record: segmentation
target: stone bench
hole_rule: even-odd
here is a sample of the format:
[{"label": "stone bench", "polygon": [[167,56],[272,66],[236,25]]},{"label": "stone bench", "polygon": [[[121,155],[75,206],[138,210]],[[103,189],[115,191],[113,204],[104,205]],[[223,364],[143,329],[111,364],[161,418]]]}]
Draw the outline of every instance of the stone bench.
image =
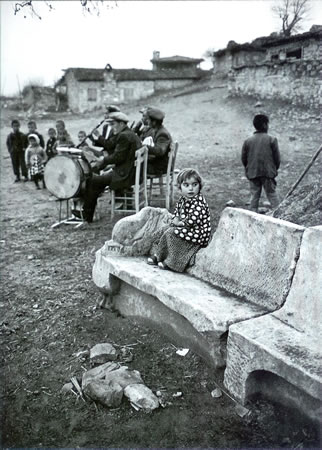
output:
[{"label": "stone bench", "polygon": [[227,350],[227,364],[224,380],[225,385],[238,401],[245,404],[252,395],[259,392],[276,400],[283,401],[287,399],[288,404],[298,408],[314,419],[321,421],[322,381],[322,369],[321,365],[322,357],[321,345],[322,341],[322,328],[321,324],[322,308],[321,290],[322,286],[322,226],[305,229],[300,250],[300,255],[296,268],[290,291],[282,308],[277,311],[259,318],[236,324],[230,327]]},{"label": "stone bench", "polygon": [[167,225],[170,215],[165,209],[147,207],[134,216],[127,217],[117,222],[113,230],[112,242],[108,242],[97,252],[93,272],[93,280],[100,290],[114,300],[114,305],[122,314],[143,317],[162,331],[170,338],[181,345],[187,346],[199,354],[216,367],[224,366],[227,335],[230,325],[272,312],[282,306],[289,291],[297,260],[304,228],[284,221],[260,215],[241,209],[227,208],[223,211],[216,231],[208,247],[198,252],[195,265],[184,274],[180,274],[169,271],[163,271],[156,267],[147,265],[146,259],[151,247],[155,230]]}]

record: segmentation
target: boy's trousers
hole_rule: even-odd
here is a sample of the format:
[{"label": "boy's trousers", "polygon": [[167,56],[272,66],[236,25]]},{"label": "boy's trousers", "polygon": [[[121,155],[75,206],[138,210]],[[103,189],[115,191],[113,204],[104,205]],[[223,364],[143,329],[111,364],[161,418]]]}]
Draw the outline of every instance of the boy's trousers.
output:
[{"label": "boy's trousers", "polygon": [[250,210],[257,212],[262,189],[263,187],[270,204],[274,210],[279,204],[279,198],[276,191],[276,182],[274,178],[258,177],[253,179],[249,180],[250,184],[251,199],[250,204]]},{"label": "boy's trousers", "polygon": [[13,171],[16,177],[20,179],[20,171],[21,169],[21,174],[23,177],[27,177],[28,173],[25,162],[25,156],[24,152],[11,152],[10,154],[12,163]]}]

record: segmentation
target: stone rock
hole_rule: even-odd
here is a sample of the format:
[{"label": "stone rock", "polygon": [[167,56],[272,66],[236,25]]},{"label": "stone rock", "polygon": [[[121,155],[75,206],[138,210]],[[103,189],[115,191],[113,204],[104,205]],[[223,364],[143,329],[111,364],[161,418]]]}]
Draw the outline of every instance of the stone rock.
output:
[{"label": "stone rock", "polygon": [[108,343],[99,343],[101,344],[96,344],[90,351],[90,359],[92,363],[98,364],[102,364],[107,362],[108,361],[112,361],[116,360],[118,355],[117,351],[112,344]]},{"label": "stone rock", "polygon": [[64,385],[61,390],[61,392],[65,394],[71,392],[73,388],[73,384],[71,382],[64,384]]},{"label": "stone rock", "polygon": [[236,206],[235,202],[233,200],[229,200],[226,204],[226,206],[228,206],[232,207]]},{"label": "stone rock", "polygon": [[123,254],[130,256],[139,256],[148,255],[154,241],[155,235],[159,230],[168,226],[172,216],[166,209],[162,208],[145,207],[137,214],[123,218],[116,223],[113,229],[112,236],[112,240],[119,244],[123,245]]},{"label": "stone rock", "polygon": [[158,398],[154,394],[148,387],[143,384],[134,384],[127,386],[124,390],[124,394],[129,400],[134,408],[137,409],[137,408],[142,409],[147,412],[149,412],[159,407],[160,404]]},{"label": "stone rock", "polygon": [[110,407],[118,407],[121,403],[123,395],[123,389],[116,381],[96,380],[89,382],[83,390],[85,394],[89,396],[92,400],[97,401],[105,406]]},{"label": "stone rock", "polygon": [[106,374],[105,379],[107,381],[115,381],[120,384],[123,388],[125,388],[130,385],[136,384],[143,384],[143,381],[139,372],[140,371],[134,370],[129,370],[127,366],[123,366],[118,369],[113,371]]},{"label": "stone rock", "polygon": [[82,386],[83,390],[86,386],[86,385],[95,380],[99,380],[104,378],[108,373],[113,371],[119,368],[119,364],[111,362],[108,362],[104,364],[89,370],[83,374],[82,381]]}]

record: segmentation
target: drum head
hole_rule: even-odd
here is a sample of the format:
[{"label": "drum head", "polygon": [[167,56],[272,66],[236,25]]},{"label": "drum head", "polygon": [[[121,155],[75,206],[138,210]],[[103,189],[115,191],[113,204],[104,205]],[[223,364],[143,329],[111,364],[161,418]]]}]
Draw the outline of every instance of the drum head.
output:
[{"label": "drum head", "polygon": [[81,170],[77,160],[74,159],[67,156],[62,156],[58,155],[50,159],[46,165],[44,175],[46,186],[49,191],[59,199],[69,199],[77,195],[81,184]]}]

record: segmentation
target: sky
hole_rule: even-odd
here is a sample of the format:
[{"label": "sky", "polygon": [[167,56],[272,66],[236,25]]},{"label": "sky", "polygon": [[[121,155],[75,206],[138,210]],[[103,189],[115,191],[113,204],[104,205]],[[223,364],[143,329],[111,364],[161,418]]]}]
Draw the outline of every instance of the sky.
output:
[{"label": "sky", "polygon": [[[220,49],[225,47],[230,39],[240,43],[248,42],[260,36],[264,36],[280,29],[280,21],[273,16],[271,9],[273,1],[267,0],[249,0],[177,1],[173,0],[165,1],[106,1],[99,7],[100,15],[85,13],[78,0],[70,1],[60,0],[49,1],[53,7],[51,11],[45,1],[34,2],[36,12],[42,17],[40,19],[23,10],[14,16],[14,1],[0,1],[1,49],[1,95],[15,95],[28,83],[36,82],[50,86],[63,75],[62,70],[71,67],[81,67],[104,68],[108,62],[114,68],[133,68],[152,69],[151,61],[154,49],[160,52],[160,57],[179,55],[197,58],[202,58],[207,49]],[[313,0],[310,19],[306,21],[303,31],[308,31],[312,24],[322,24],[322,0]],[[206,60],[201,67],[205,69],[211,68],[211,62]]]}]

